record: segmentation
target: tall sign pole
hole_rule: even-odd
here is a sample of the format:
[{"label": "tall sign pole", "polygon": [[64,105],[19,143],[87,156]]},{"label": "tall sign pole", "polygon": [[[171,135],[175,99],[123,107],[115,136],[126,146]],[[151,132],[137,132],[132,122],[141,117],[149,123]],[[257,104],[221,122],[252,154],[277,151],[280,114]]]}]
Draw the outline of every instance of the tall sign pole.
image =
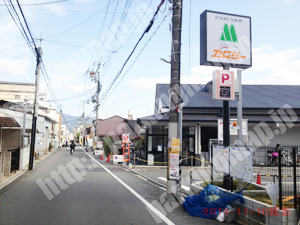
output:
[{"label": "tall sign pole", "polygon": [[[251,17],[205,10],[200,16],[200,64],[202,65],[224,67],[223,71],[214,71],[213,90],[213,98],[217,100],[223,100],[223,146],[227,148],[230,144],[230,110],[229,101],[234,99],[234,74],[228,68],[248,68],[252,66],[252,54],[251,31]],[[231,189],[232,180],[230,176],[230,152],[228,165],[229,167],[229,174],[224,177],[224,189]],[[242,123],[240,118],[239,126],[242,130]],[[239,138],[241,138],[241,133],[239,130]]]},{"label": "tall sign pole", "polygon": [[[170,169],[172,165],[170,167],[170,155],[172,146],[172,139],[179,139],[178,128],[178,121],[179,117],[176,109],[179,107],[180,99],[180,67],[181,45],[181,41],[182,19],[182,0],[173,0],[173,5],[172,28],[172,39],[171,62],[171,71],[170,90],[170,94],[171,98],[170,105],[169,126],[168,131],[168,157],[167,192],[167,196],[168,200],[174,200],[174,195],[176,196],[180,195],[180,189],[179,180],[177,176],[175,176],[175,179],[171,179]],[[181,176],[181,172],[180,161],[178,166],[174,165],[173,167],[176,171],[179,166],[179,177]],[[179,152],[179,157],[181,156],[181,152]],[[176,141],[173,143],[177,143]]]},{"label": "tall sign pole", "polygon": [[35,145],[36,131],[36,127],[38,114],[39,104],[39,94],[40,76],[41,67],[42,53],[42,48],[40,47],[39,46],[37,50],[36,48],[37,56],[37,65],[36,72],[35,91],[34,109],[32,123],[31,139],[29,165],[29,170],[33,170],[34,158]]},{"label": "tall sign pole", "polygon": [[[225,147],[229,147],[230,145],[230,105],[228,100],[224,100],[223,103],[223,146]],[[231,179],[229,173],[228,175],[224,175],[223,180],[224,188],[228,190],[232,189],[231,188]],[[229,172],[230,170],[230,159],[229,161]],[[226,69],[225,67],[224,69]]]}]

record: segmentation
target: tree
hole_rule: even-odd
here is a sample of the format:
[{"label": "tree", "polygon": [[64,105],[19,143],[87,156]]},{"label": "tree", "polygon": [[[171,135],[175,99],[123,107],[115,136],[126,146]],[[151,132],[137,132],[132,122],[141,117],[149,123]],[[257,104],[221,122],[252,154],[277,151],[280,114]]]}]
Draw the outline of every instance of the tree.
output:
[{"label": "tree", "polygon": [[114,142],[112,138],[110,137],[104,137],[103,140],[103,144],[105,155],[107,156],[112,153],[112,149],[114,148]]}]

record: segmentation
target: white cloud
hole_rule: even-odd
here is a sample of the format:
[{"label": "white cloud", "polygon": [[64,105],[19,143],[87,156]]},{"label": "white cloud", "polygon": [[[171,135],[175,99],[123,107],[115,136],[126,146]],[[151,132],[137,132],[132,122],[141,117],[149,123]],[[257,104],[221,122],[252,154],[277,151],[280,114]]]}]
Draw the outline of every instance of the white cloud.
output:
[{"label": "white cloud", "polygon": [[295,1],[296,0],[282,0],[282,2],[288,5],[289,4]]},{"label": "white cloud", "polygon": [[284,50],[276,51],[270,46],[263,46],[253,50],[253,64],[251,68],[243,72],[243,83],[264,84],[281,84],[292,85],[300,83],[300,78],[299,74],[300,68],[300,47],[296,48]]},{"label": "white cloud", "polygon": [[158,83],[169,83],[170,81],[170,77],[168,76],[161,76],[163,77],[149,78],[142,77],[135,79],[133,79],[129,82],[135,87],[133,88],[137,91],[146,90],[148,91],[151,90],[155,90],[157,82]]},{"label": "white cloud", "polygon": [[[300,47],[286,50],[277,50],[271,46],[267,45],[253,49],[253,66],[242,73],[243,84],[280,84],[291,85],[300,84]],[[192,67],[189,75],[182,74],[181,79],[182,84],[188,83],[193,84],[205,84],[212,80],[213,70],[223,69],[219,67],[201,66]],[[156,85],[158,83],[170,83],[170,75],[163,75],[163,76],[151,78],[141,77],[130,81],[135,91],[155,91]]]},{"label": "white cloud", "polygon": [[60,4],[48,4],[50,5],[45,5],[44,8],[48,10],[52,13],[59,16],[65,16],[66,14],[64,6]]},{"label": "white cloud", "polygon": [[15,78],[20,77],[26,75],[27,70],[29,69],[30,63],[28,59],[16,59],[4,58],[0,58],[0,77],[4,77]]}]

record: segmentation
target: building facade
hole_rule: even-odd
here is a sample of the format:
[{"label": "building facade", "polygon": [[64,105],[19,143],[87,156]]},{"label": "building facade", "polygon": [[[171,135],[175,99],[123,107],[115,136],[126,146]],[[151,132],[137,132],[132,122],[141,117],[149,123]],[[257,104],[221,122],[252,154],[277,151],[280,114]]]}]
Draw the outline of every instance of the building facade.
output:
[{"label": "building facade", "polygon": [[[243,135],[243,144],[250,147],[275,146],[278,142],[282,145],[300,145],[300,86],[286,85],[243,85],[243,118],[246,122],[247,126],[247,135]],[[210,143],[219,139],[222,131],[218,124],[223,115],[222,108],[222,101],[217,101],[212,99],[212,82],[205,85],[190,84],[186,85],[181,85],[181,97],[183,98],[184,106],[183,110],[182,151],[183,165],[191,165],[190,159],[186,160],[190,156],[194,156],[198,158],[204,157],[209,160]],[[169,84],[157,84],[154,115],[141,118],[138,119],[138,123],[146,129],[146,149],[148,157],[152,159],[156,162],[167,162],[168,134],[169,108]],[[230,101],[230,119],[237,119],[237,101]],[[230,144],[237,144],[237,135],[230,135]]]}]

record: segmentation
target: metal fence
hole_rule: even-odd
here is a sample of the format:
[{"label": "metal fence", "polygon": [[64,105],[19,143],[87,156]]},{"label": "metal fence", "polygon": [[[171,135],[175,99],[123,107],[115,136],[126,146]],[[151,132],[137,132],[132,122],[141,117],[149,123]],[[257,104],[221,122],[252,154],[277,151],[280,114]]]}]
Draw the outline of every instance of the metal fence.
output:
[{"label": "metal fence", "polygon": [[300,169],[300,146],[288,146],[286,145],[281,147],[278,153],[278,157],[273,154],[275,148],[269,147],[263,147],[255,149],[253,156],[253,161],[254,165],[253,170],[256,176],[256,182],[261,182],[261,186],[265,186],[273,182],[278,186],[278,190],[279,194],[277,206],[281,209],[285,207],[298,209],[296,208],[300,202],[298,202],[298,197],[300,193],[300,185],[299,181]]},{"label": "metal fence", "polygon": [[[243,192],[245,196],[247,196],[263,202],[272,205],[272,201],[267,193],[267,189],[271,187],[275,188],[275,192],[277,191],[278,196],[276,205],[279,209],[286,208],[297,208],[300,203],[300,146],[285,146],[281,146],[277,156],[274,155],[275,147],[265,147],[253,148],[252,162],[253,164],[253,178],[252,182],[242,182],[235,179],[231,178],[231,187],[232,191],[237,191],[246,188]],[[224,174],[214,170],[213,165],[211,165],[211,183],[222,186],[223,182]]]}]

